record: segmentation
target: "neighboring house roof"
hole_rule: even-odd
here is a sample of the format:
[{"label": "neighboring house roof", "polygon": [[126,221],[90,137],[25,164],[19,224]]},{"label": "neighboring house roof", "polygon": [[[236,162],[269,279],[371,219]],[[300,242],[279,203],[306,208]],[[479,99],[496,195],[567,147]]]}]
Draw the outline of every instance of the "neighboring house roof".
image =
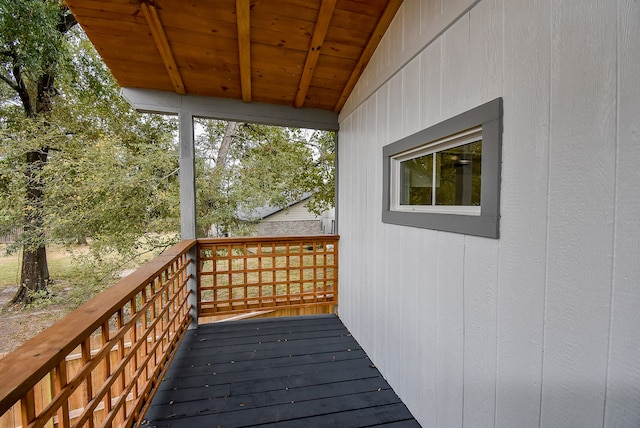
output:
[{"label": "neighboring house roof", "polygon": [[291,203],[284,207],[279,207],[267,206],[259,207],[249,211],[238,210],[238,218],[242,220],[249,221],[262,220],[268,217],[285,210],[299,203],[308,201],[312,196],[312,192],[308,192],[303,194],[301,198]]}]

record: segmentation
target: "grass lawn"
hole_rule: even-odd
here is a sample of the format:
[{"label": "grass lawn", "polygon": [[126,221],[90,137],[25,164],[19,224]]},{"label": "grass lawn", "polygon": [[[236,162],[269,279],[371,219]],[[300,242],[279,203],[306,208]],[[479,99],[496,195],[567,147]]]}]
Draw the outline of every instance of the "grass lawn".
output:
[{"label": "grass lawn", "polygon": [[[9,255],[6,252],[6,244],[0,244],[0,357],[5,353],[14,349],[22,343],[52,324],[96,294],[103,288],[116,281],[108,275],[104,276],[104,280],[100,285],[95,283],[96,278],[90,278],[91,275],[101,277],[100,272],[93,271],[89,273],[80,269],[74,255],[88,252],[88,246],[78,246],[73,248],[73,253],[62,247],[47,247],[47,256],[49,271],[52,282],[47,288],[51,294],[49,298],[39,299],[28,305],[7,305],[15,294],[19,282],[22,256],[21,252]],[[155,255],[144,253],[141,264]],[[135,268],[136,264],[132,263],[121,268]]]},{"label": "grass lawn", "polygon": [[[60,247],[47,248],[47,257],[50,274],[51,277],[57,280],[68,280],[74,278],[75,272],[72,262],[71,253]],[[0,244],[0,290],[10,287],[16,287],[19,282],[22,256],[22,252],[9,255],[6,254],[6,245]],[[82,247],[78,247],[77,251],[84,251]]]},{"label": "grass lawn", "polygon": [[62,247],[52,247],[47,250],[48,265],[51,276],[55,281],[48,287],[54,298],[41,300],[31,305],[11,306],[7,305],[16,292],[20,277],[22,253],[7,255],[5,243],[0,245],[0,355],[10,351],[38,333],[62,317],[80,303],[79,298],[75,298],[71,284],[78,284],[78,280],[72,281],[78,277],[77,269],[74,268],[71,254]]}]

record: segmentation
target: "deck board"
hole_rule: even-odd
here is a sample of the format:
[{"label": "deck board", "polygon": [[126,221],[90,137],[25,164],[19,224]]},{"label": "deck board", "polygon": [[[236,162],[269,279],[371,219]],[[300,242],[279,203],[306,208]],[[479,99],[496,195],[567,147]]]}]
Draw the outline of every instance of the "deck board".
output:
[{"label": "deck board", "polygon": [[414,418],[339,319],[332,315],[251,320],[204,325],[188,332],[145,418],[144,427],[323,427],[361,427],[370,426],[393,427],[420,427]]}]

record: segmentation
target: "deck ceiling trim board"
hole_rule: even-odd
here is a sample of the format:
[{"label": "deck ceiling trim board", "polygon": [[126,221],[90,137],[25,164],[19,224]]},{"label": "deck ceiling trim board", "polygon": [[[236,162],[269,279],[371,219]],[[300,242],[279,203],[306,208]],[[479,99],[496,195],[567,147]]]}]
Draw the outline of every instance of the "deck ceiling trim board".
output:
[{"label": "deck ceiling trim board", "polygon": [[321,49],[323,44],[333,15],[337,0],[323,0],[321,5],[311,41],[307,54],[307,56],[295,99],[295,107],[303,107],[308,89],[314,74],[315,67],[318,61]]},{"label": "deck ceiling trim board", "polygon": [[177,2],[170,0],[64,0],[120,84],[141,89],[168,91],[183,95],[210,96],[249,103],[253,102],[336,112],[342,108],[402,1],[398,0],[271,0],[267,2],[252,0],[230,0]]},{"label": "deck ceiling trim board", "polygon": [[364,50],[341,94],[333,110],[339,112],[346,102],[348,97],[352,91],[374,52],[396,13],[402,3],[402,0],[391,0],[388,4]]},{"label": "deck ceiling trim board", "polygon": [[155,5],[146,0],[140,3],[140,7],[147,22],[153,38],[155,42],[168,74],[174,87],[175,92],[179,94],[186,94],[186,90],[170,47],[163,27],[160,21]]},{"label": "deck ceiling trim board", "polygon": [[121,93],[133,107],[140,111],[145,112],[167,114],[177,114],[181,112],[191,112],[193,116],[211,118],[223,120],[234,120],[275,125],[334,131],[339,130],[338,119],[338,114],[329,110],[324,110],[305,108],[299,109],[292,106],[278,105],[257,102],[247,103],[237,99],[231,99],[192,95],[181,95],[171,92],[150,90],[135,88],[122,88]]},{"label": "deck ceiling trim board", "polygon": [[250,4],[249,0],[236,0],[237,22],[239,60],[240,68],[242,100],[245,102],[251,102],[252,97],[251,76],[251,63],[250,40]]}]

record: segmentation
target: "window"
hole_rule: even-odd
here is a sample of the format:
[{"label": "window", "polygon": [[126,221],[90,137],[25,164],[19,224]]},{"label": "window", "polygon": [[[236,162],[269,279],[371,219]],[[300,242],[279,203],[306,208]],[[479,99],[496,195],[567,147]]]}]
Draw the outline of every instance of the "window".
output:
[{"label": "window", "polygon": [[501,134],[502,108],[500,98],[384,147],[384,173],[383,222],[496,238],[498,238]]},{"label": "window", "polygon": [[465,215],[481,215],[481,179],[482,141],[481,128],[474,129],[431,143],[392,157],[391,183],[392,199],[391,209],[395,211],[447,213]]}]

